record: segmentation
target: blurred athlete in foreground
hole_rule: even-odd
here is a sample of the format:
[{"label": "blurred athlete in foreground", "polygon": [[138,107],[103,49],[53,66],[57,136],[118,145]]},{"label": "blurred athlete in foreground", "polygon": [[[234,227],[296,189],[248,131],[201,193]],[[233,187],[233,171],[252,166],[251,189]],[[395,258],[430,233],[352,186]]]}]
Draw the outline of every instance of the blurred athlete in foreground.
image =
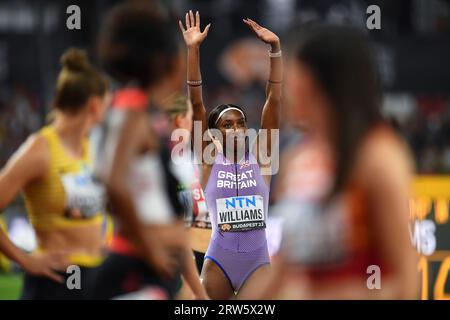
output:
[{"label": "blurred athlete in foreground", "polygon": [[183,285],[177,295],[177,299],[208,299],[206,292],[199,279],[199,272],[196,265],[196,258],[193,253],[192,248],[192,243],[197,243],[202,240],[195,238],[196,234],[192,234],[190,229],[195,226],[195,222],[199,219],[206,218],[207,211],[202,189],[200,185],[198,169],[193,163],[190,141],[193,121],[192,120],[193,113],[192,106],[185,96],[177,95],[165,110],[170,120],[170,128],[172,133],[171,146],[170,145],[172,163],[171,165],[177,176],[183,177],[177,187],[179,199],[183,206],[183,210],[185,225],[188,229],[190,234],[185,244],[186,251],[184,268],[182,273],[183,279]]},{"label": "blurred athlete in foreground", "polygon": [[178,200],[177,189],[179,181],[170,168],[171,159],[169,150],[170,128],[168,118],[157,106],[176,89],[181,82],[182,72],[176,29],[166,12],[154,3],[143,1],[120,4],[109,12],[102,26],[99,51],[102,64],[118,85],[113,98],[112,109],[104,125],[96,173],[106,186],[112,213],[116,216],[118,229],[112,241],[111,251],[98,273],[92,298],[101,299],[173,299],[181,283],[180,275],[187,236],[183,223],[183,208]]},{"label": "blurred athlete in foreground", "polygon": [[[13,245],[4,233],[0,231],[0,250],[8,257],[19,264],[26,271],[21,299],[86,299],[86,289],[96,266],[102,262],[101,248],[103,244],[102,223],[104,218],[102,214],[104,198],[103,189],[91,180],[92,168],[88,135],[92,127],[102,120],[106,105],[108,85],[104,77],[91,66],[84,51],[69,49],[62,57],[61,62],[63,67],[58,77],[53,105],[53,122],[31,136],[13,156],[0,173],[0,208],[5,208],[22,190],[30,221],[36,233],[38,249],[31,254],[27,254]],[[81,290],[69,290],[66,281],[66,267],[72,264],[81,267]]]},{"label": "blurred athlete in foreground", "polygon": [[275,297],[283,299],[396,299],[416,297],[416,256],[410,243],[408,229],[408,205],[413,167],[412,159],[405,143],[382,119],[379,109],[381,93],[367,40],[353,28],[317,26],[305,29],[295,34],[296,45],[290,58],[286,86],[290,116],[304,132],[304,141],[284,154],[281,165],[280,184],[277,193],[281,199],[274,211],[283,215],[285,221],[281,251],[274,264],[274,275],[268,283],[258,283],[250,298]]}]

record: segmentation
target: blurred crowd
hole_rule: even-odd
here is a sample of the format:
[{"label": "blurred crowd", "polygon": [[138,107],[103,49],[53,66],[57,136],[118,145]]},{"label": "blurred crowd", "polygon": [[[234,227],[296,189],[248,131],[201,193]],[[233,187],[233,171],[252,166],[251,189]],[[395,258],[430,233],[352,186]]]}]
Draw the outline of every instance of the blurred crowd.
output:
[{"label": "blurred crowd", "polygon": [[[418,174],[450,174],[450,98],[445,95],[415,95],[404,93],[386,93],[383,102],[383,112],[386,118],[391,120],[395,126],[407,141],[414,155]],[[46,121],[46,114],[42,110],[42,102],[37,94],[27,90],[23,86],[17,85],[9,95],[2,91],[0,98],[0,166],[3,166],[12,153],[16,150],[29,134],[37,130]],[[222,101],[232,101],[254,111],[248,114],[250,127],[259,128],[259,117],[264,101],[264,85],[258,82],[254,82],[240,87],[230,83],[216,87],[205,94],[207,108],[211,109]],[[283,122],[285,128],[289,127],[289,122]]]},{"label": "blurred crowd", "polygon": [[4,165],[6,161],[25,139],[29,135],[41,127],[44,121],[40,107],[40,101],[37,95],[29,91],[24,87],[20,85],[15,85],[12,91],[8,92],[5,91],[0,93],[0,166]]}]

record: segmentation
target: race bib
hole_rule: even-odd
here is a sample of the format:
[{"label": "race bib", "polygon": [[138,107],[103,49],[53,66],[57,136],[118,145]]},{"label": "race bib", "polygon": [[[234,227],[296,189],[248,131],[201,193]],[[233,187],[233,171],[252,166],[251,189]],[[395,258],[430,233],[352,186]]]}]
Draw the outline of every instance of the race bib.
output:
[{"label": "race bib", "polygon": [[91,171],[86,168],[80,172],[74,173],[64,174],[61,179],[65,192],[66,198],[66,210],[79,210],[84,218],[89,218],[98,213],[103,212],[105,201],[105,191],[102,185],[93,181]]},{"label": "race bib", "polygon": [[221,231],[245,231],[265,228],[266,226],[265,222],[264,201],[263,197],[259,195],[251,195],[249,196],[240,196],[217,199],[216,201],[218,226]]}]

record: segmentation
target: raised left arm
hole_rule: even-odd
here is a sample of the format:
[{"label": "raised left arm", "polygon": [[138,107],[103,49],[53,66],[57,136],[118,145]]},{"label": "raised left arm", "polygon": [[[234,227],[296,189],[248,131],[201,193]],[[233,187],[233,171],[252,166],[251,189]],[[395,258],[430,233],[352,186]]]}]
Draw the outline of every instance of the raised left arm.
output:
[{"label": "raised left arm", "polygon": [[251,19],[248,18],[243,20],[256,35],[262,41],[270,45],[271,48],[270,53],[270,70],[269,77],[266,88],[266,100],[262,114],[261,123],[261,129],[279,129],[280,108],[282,92],[281,90],[281,86],[283,78],[283,65],[281,55],[281,46],[279,37],[274,33],[268,29],[261,26]]},{"label": "raised left arm", "polygon": [[[267,130],[267,134],[263,135],[259,134],[257,142],[257,159],[261,166],[268,167],[267,163],[263,163],[264,160],[261,156],[261,150],[265,150],[262,154],[266,155],[270,158],[272,155],[272,129],[279,129],[282,90],[283,70],[283,63],[281,55],[281,46],[279,37],[274,33],[268,29],[261,26],[251,19],[248,18],[243,20],[256,35],[262,41],[270,45],[271,48],[269,53],[270,65],[270,70],[269,77],[266,88],[266,100],[263,109],[261,119],[261,129]],[[270,175],[267,175],[267,182],[270,183]]]}]

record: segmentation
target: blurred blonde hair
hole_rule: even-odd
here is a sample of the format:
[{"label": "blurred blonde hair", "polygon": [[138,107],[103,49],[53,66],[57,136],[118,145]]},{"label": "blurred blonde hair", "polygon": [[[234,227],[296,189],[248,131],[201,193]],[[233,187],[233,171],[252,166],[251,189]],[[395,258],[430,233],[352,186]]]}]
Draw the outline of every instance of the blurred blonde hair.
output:
[{"label": "blurred blonde hair", "polygon": [[167,113],[171,120],[174,120],[176,116],[180,115],[184,115],[187,113],[188,109],[188,103],[190,103],[186,96],[181,94],[177,94],[172,97],[165,108],[166,113]]}]

